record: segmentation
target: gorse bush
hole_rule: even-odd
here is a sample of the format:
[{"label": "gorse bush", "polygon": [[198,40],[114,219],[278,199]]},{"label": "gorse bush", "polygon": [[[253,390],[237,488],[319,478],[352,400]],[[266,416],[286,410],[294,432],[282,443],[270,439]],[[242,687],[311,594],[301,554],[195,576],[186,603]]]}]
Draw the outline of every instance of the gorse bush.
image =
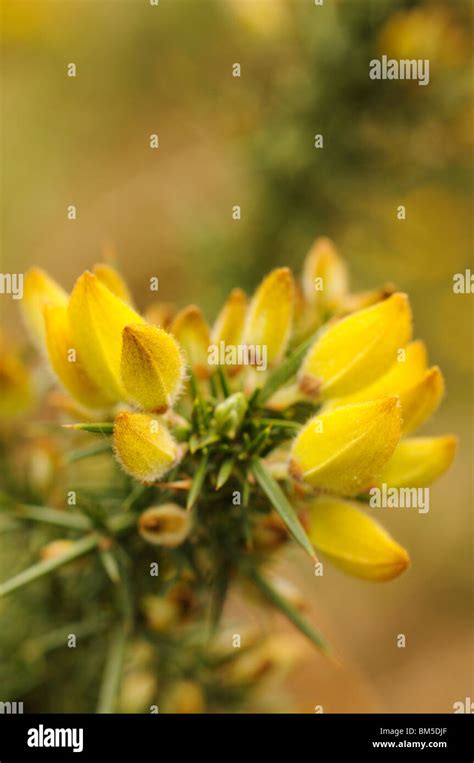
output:
[{"label": "gorse bush", "polygon": [[[308,575],[324,573],[318,554],[350,575],[370,581],[389,581],[408,568],[409,554],[371,517],[367,502],[371,489],[384,484],[393,488],[424,487],[448,469],[455,451],[455,437],[411,437],[440,404],[444,382],[438,367],[429,368],[423,342],[412,340],[412,317],[407,296],[390,288],[351,294],[345,265],[329,240],[319,239],[307,255],[299,284],[286,267],[271,271],[249,301],[240,289],[233,290],[211,329],[199,308],[191,305],[172,317],[166,305],[152,304],[143,317],[135,310],[127,287],[113,265],[101,264],[79,276],[70,296],[39,268],[26,273],[23,312],[32,340],[68,395],[55,394],[53,410],[66,429],[49,420],[46,433],[22,435],[25,469],[11,466],[18,453],[13,443],[17,419],[10,417],[4,438],[3,535],[21,533],[29,553],[40,553],[40,560],[0,584],[1,600],[17,591],[24,608],[45,607],[37,634],[22,626],[21,640],[5,632],[6,648],[24,679],[9,684],[20,697],[51,680],[58,685],[66,683],[75,646],[81,646],[74,681],[79,709],[194,712],[244,708],[258,685],[290,664],[294,648],[290,639],[235,627],[231,633],[219,627],[229,588],[236,586],[257,605],[277,608],[318,648],[329,655],[331,648],[301,611],[303,603],[290,584],[275,577],[271,563],[288,544],[297,544],[308,557]],[[0,376],[3,415],[19,414],[30,404],[32,378],[15,354],[5,352]],[[45,656],[55,651],[62,673],[45,667]]]}]

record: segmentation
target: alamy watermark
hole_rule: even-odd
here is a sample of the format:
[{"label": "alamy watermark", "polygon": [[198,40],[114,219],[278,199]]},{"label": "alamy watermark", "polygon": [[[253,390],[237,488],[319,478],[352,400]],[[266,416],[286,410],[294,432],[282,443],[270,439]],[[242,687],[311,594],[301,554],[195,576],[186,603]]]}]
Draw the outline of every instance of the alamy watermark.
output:
[{"label": "alamy watermark", "polygon": [[372,59],[369,63],[369,77],[373,80],[387,79],[392,80],[418,80],[418,86],[425,86],[429,84],[430,78],[430,63],[429,59],[389,59],[386,55],[382,55],[381,59]]},{"label": "alamy watermark", "polygon": [[19,300],[23,298],[23,288],[24,276],[22,273],[18,274],[12,273],[0,273],[0,294],[10,294],[14,300]]},{"label": "alamy watermark", "polygon": [[250,366],[254,366],[260,371],[265,371],[267,368],[267,345],[261,345],[244,344],[240,345],[227,345],[222,339],[219,343],[208,345],[208,365]]},{"label": "alamy watermark", "polygon": [[408,487],[398,488],[392,487],[388,487],[386,483],[382,483],[381,487],[374,487],[369,490],[370,499],[369,504],[371,508],[409,508],[417,509],[420,514],[429,513],[429,487],[422,488]]}]

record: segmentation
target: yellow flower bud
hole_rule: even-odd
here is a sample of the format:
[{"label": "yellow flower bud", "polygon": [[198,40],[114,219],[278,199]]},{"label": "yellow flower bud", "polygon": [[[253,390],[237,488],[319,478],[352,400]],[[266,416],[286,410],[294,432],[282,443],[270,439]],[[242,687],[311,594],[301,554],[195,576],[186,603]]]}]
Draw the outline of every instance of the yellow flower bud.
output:
[{"label": "yellow flower bud", "polygon": [[43,310],[46,305],[66,307],[68,302],[68,294],[51,278],[42,270],[38,268],[32,268],[25,274],[24,285],[24,297],[22,303],[22,310],[24,319],[31,338],[38,350],[45,351],[45,330]]},{"label": "yellow flower bud", "polygon": [[351,496],[360,493],[372,484],[393,452],[399,440],[401,423],[399,398],[394,396],[375,401],[343,406],[327,413],[316,416],[307,423],[294,442],[291,450],[290,472],[295,478],[304,480],[313,486],[325,491]]},{"label": "yellow flower bud", "polygon": [[162,413],[172,406],[181,388],[184,372],[184,364],[178,344],[172,335],[157,327],[145,324],[126,326],[123,331],[123,339],[121,365],[121,373],[123,385],[130,399],[146,410]]},{"label": "yellow flower bud", "polygon": [[411,438],[401,441],[397,447],[394,453],[385,466],[379,478],[379,484],[385,484],[389,487],[424,487],[432,483],[448,470],[454,458],[457,446],[457,441],[456,437],[449,435],[439,437]]},{"label": "yellow flower bud", "polygon": [[302,285],[305,298],[310,305],[316,305],[324,309],[332,309],[338,306],[347,293],[348,289],[348,276],[347,269],[331,240],[325,237],[321,237],[316,240],[306,256],[303,267],[302,278]]},{"label": "yellow flower bud", "polygon": [[66,306],[59,307],[48,306],[44,307],[44,315],[47,347],[50,361],[53,369],[60,381],[70,394],[86,408],[105,408],[113,404],[113,399],[109,398],[105,392],[98,388],[86,372],[84,365],[78,352],[75,348],[69,321],[69,314]]},{"label": "yellow flower bud", "polygon": [[188,364],[200,379],[209,377],[208,354],[209,346],[211,342],[209,327],[201,311],[198,307],[191,305],[179,312],[175,317],[171,325],[170,330],[184,350]]},{"label": "yellow flower bud", "polygon": [[393,579],[404,571],[409,564],[408,554],[375,520],[359,509],[357,503],[324,497],[316,500],[311,506],[309,512],[309,537],[316,549],[322,553],[335,565],[348,574],[371,581],[383,581]]},{"label": "yellow flower bud", "polygon": [[176,547],[185,541],[191,529],[191,518],[190,514],[178,505],[172,503],[168,503],[160,506],[150,507],[141,514],[139,520],[139,531],[141,536],[150,544],[171,547]]},{"label": "yellow flower bud", "polygon": [[331,325],[316,341],[308,353],[300,370],[299,379],[301,388],[307,393],[324,399],[350,394],[368,385],[387,370],[396,359],[397,350],[404,347],[411,337],[411,313],[407,297],[399,292],[388,299],[376,305],[351,315]]},{"label": "yellow flower bud", "polygon": [[281,359],[287,347],[292,327],[295,298],[295,291],[293,277],[290,270],[284,267],[274,270],[264,278],[254,295],[250,304],[244,328],[244,342],[249,345],[257,345],[267,348],[267,357],[268,363],[274,365]]},{"label": "yellow flower bud", "polygon": [[426,371],[426,372],[421,380],[415,385],[404,392],[402,399],[402,434],[408,434],[419,428],[429,418],[439,405],[444,393],[444,380],[440,370],[437,366]]},{"label": "yellow flower bud", "polygon": [[231,293],[221,310],[212,329],[212,342],[218,344],[221,340],[227,345],[232,345],[236,346],[241,343],[244,324],[247,307],[247,298],[244,292],[240,288],[235,288]]},{"label": "yellow flower bud", "polygon": [[127,473],[139,481],[146,483],[156,481],[172,468],[179,458],[178,446],[164,425],[152,416],[146,414],[132,413],[123,410],[115,419],[113,441],[115,454],[120,464]]},{"label": "yellow flower bud", "polygon": [[94,266],[93,271],[97,278],[115,295],[127,303],[132,304],[133,302],[130,292],[126,283],[118,271],[110,265],[105,263],[99,263]]},{"label": "yellow flower bud", "polygon": [[131,308],[115,295],[93,274],[86,271],[77,281],[71,295],[69,306],[69,317],[75,346],[89,375],[99,388],[112,399],[116,401],[127,399],[121,380],[121,371],[122,332],[126,325],[144,323],[143,319]]}]

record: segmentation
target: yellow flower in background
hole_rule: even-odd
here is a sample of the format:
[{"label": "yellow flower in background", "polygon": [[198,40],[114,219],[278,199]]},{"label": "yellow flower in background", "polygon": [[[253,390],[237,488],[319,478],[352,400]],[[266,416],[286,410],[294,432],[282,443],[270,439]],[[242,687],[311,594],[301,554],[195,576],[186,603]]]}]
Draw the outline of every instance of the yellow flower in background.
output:
[{"label": "yellow flower in background", "polygon": [[406,294],[396,293],[388,299],[378,304],[344,318],[332,325],[317,339],[304,361],[299,374],[299,383],[303,391],[323,399],[349,394],[369,384],[388,369],[395,360],[397,351],[405,346],[411,337],[412,327],[411,312]]},{"label": "yellow flower in background", "polygon": [[307,302],[322,309],[326,308],[333,309],[337,307],[348,293],[349,287],[349,279],[346,265],[338,253],[332,241],[324,236],[316,240],[304,260],[302,276],[302,284],[303,292]]},{"label": "yellow flower in background", "polygon": [[227,345],[238,345],[242,340],[242,336],[247,308],[247,297],[244,291],[238,288],[232,291],[220,312],[214,324],[212,331],[212,342],[218,344],[221,340]]},{"label": "yellow flower in background", "polygon": [[267,358],[269,365],[275,365],[282,357],[288,345],[292,328],[295,298],[295,292],[293,276],[288,268],[279,268],[271,272],[262,282],[256,291],[249,306],[244,329],[244,342],[248,345],[266,347]]},{"label": "yellow flower in background", "polygon": [[379,479],[379,484],[385,484],[389,487],[424,487],[431,484],[449,469],[454,458],[457,446],[457,438],[451,435],[437,437],[429,437],[409,438],[400,442],[393,455],[385,465]]},{"label": "yellow flower in background", "polygon": [[403,572],[409,564],[408,554],[378,523],[361,510],[356,503],[329,497],[317,499],[313,502],[309,510],[309,537],[316,549],[322,553],[336,566],[350,575],[372,581],[390,580]]},{"label": "yellow flower in background", "polygon": [[115,418],[113,439],[114,451],[119,462],[125,471],[139,482],[150,483],[159,479],[176,464],[179,458],[179,450],[177,444],[168,430],[158,419],[150,415],[123,411]]},{"label": "yellow flower in background", "polygon": [[69,317],[75,346],[80,354],[87,372],[94,382],[111,399],[117,401],[124,400],[128,397],[122,383],[121,374],[122,332],[126,325],[144,323],[144,319],[108,289],[95,275],[87,271],[77,281],[71,294],[69,305]]},{"label": "yellow flower in background", "polygon": [[291,452],[290,471],[294,477],[301,479],[322,490],[348,496],[357,495],[370,486],[394,451],[400,437],[401,425],[400,405],[399,398],[395,396],[376,401],[339,407],[333,411],[315,417],[307,422],[293,444]]},{"label": "yellow flower in background", "polygon": [[184,373],[184,364],[178,343],[171,334],[157,327],[145,324],[125,326],[123,333],[123,338],[121,362],[121,374],[123,385],[130,399],[146,410],[162,413],[172,405],[180,391]]},{"label": "yellow flower in background", "polygon": [[201,311],[198,307],[191,305],[178,313],[175,317],[170,327],[170,331],[175,337],[183,349],[189,366],[199,378],[204,379],[209,376],[208,355],[208,350],[211,343],[210,330],[208,325]]},{"label": "yellow flower in background", "polygon": [[93,271],[94,275],[106,286],[108,287],[111,292],[124,301],[130,304],[133,302],[130,292],[126,283],[118,271],[111,265],[104,263],[99,263],[94,266]]},{"label": "yellow flower in background", "polygon": [[59,380],[70,394],[84,406],[91,409],[109,407],[115,401],[99,388],[89,376],[78,352],[75,348],[70,323],[68,310],[66,306],[55,306],[47,305],[44,309],[44,316],[47,348],[51,365]]},{"label": "yellow flower in background", "polygon": [[7,340],[0,336],[0,418],[12,418],[28,411],[32,404],[33,400],[33,391],[29,371],[16,352],[7,351],[4,342]]},{"label": "yellow flower in background", "polygon": [[24,294],[22,304],[22,312],[30,337],[39,351],[43,352],[46,346],[44,316],[44,307],[48,305],[60,307],[66,307],[69,299],[67,292],[40,268],[32,268],[25,274],[24,283]]}]

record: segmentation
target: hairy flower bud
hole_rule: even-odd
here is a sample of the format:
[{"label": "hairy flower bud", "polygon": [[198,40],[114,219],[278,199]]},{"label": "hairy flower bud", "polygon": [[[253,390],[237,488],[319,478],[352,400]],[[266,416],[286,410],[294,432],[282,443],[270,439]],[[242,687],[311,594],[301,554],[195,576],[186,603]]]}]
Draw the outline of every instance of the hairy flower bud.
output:
[{"label": "hairy flower bud", "polygon": [[165,426],[151,415],[123,411],[115,418],[113,442],[115,455],[125,471],[139,481],[146,483],[158,480],[179,460],[179,450],[175,441]]},{"label": "hairy flower bud", "polygon": [[178,344],[172,335],[157,327],[145,324],[126,326],[123,331],[123,339],[121,363],[121,373],[123,385],[130,399],[144,409],[162,413],[172,406],[181,388],[184,372],[184,364]]}]

